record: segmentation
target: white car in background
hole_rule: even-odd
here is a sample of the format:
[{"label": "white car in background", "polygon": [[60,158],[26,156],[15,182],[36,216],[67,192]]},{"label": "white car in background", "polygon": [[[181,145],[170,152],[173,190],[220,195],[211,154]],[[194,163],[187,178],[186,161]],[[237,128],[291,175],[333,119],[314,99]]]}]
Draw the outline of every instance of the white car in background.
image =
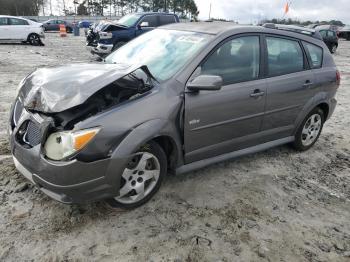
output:
[{"label": "white car in background", "polygon": [[20,17],[0,15],[0,42],[10,42],[16,41],[27,42],[33,45],[42,45],[41,39],[45,37],[44,33],[44,29],[41,23],[38,23],[31,20]]}]

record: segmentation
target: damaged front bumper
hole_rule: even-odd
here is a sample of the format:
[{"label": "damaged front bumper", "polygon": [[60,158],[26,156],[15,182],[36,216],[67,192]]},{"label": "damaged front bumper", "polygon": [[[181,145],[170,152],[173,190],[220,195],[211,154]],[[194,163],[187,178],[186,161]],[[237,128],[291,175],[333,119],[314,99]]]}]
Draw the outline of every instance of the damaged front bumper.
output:
[{"label": "damaged front bumper", "polygon": [[[120,178],[129,157],[110,157],[90,162],[85,162],[75,159],[67,161],[53,161],[48,159],[43,155],[41,143],[33,146],[28,146],[19,141],[18,131],[20,132],[19,127],[23,125],[24,121],[38,121],[38,117],[30,113],[23,109],[21,116],[15,127],[14,127],[10,120],[9,130],[11,151],[13,156],[14,163],[18,171],[24,175],[29,181],[35,185],[44,193],[50,197],[60,202],[68,204],[89,202],[114,197],[119,194],[119,188]],[[34,138],[30,135],[26,142],[31,143]],[[34,131],[25,131],[31,134]],[[33,127],[28,125],[28,129]],[[42,125],[42,123],[36,123]]]},{"label": "damaged front bumper", "polygon": [[[17,170],[44,193],[55,200],[67,204],[78,203],[82,203],[114,197],[118,194],[118,181],[110,181],[107,174],[101,175],[103,170],[106,172],[110,163],[111,159],[99,160],[98,162],[86,163],[77,161],[73,161],[69,163],[59,164],[51,163],[44,159],[38,159],[40,163],[36,162],[36,165],[43,167],[39,172],[34,172],[29,170],[30,166],[24,164],[23,158],[20,160],[19,153],[14,153],[13,159]],[[87,174],[90,178],[84,181],[76,183],[68,182],[73,178],[78,176],[82,178]],[[91,175],[97,177],[92,179],[91,180]],[[115,177],[118,177],[115,172]]]}]

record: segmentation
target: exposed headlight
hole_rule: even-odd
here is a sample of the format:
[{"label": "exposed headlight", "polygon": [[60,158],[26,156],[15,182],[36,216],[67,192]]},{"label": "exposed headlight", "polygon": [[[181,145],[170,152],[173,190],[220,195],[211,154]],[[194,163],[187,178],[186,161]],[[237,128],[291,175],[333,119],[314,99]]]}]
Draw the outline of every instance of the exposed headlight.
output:
[{"label": "exposed headlight", "polygon": [[44,147],[46,156],[53,160],[61,160],[72,155],[86,146],[95,136],[99,132],[100,128],[92,128],[88,129],[72,132],[74,131],[69,131],[57,132],[50,135],[47,140]]}]

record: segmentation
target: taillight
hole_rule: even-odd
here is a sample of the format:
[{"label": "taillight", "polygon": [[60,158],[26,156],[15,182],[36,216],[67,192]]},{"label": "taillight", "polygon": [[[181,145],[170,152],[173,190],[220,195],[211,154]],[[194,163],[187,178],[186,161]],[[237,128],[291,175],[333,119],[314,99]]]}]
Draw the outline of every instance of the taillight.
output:
[{"label": "taillight", "polygon": [[337,69],[336,74],[336,83],[339,87],[341,79],[340,73]]}]

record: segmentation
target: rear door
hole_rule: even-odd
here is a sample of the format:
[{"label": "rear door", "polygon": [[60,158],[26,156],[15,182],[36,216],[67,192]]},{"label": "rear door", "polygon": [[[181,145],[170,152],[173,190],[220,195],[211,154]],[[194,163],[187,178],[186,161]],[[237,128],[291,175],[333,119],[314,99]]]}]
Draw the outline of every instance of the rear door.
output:
[{"label": "rear door", "polygon": [[10,39],[10,29],[8,23],[8,18],[4,17],[0,17],[0,40]]},{"label": "rear door", "polygon": [[185,122],[184,126],[185,150],[185,161],[188,163],[215,156],[237,150],[257,144],[264,112],[266,88],[266,80],[261,78],[262,74],[262,68],[260,44],[261,38],[257,35],[248,35],[229,39],[224,42],[214,49],[207,59],[201,63],[191,78],[192,79],[197,75],[217,75],[223,77],[223,85],[220,91],[201,91],[197,93],[186,92],[185,99]]},{"label": "rear door", "polygon": [[16,18],[8,18],[10,29],[11,39],[20,40],[26,40],[28,36],[29,24],[27,20]]},{"label": "rear door", "polygon": [[282,138],[291,135],[295,127],[296,118],[306,104],[313,96],[315,92],[314,88],[314,76],[309,67],[305,53],[298,39],[288,38],[266,35],[266,50],[267,72],[268,80],[266,107],[262,130],[270,134],[273,139]]}]

